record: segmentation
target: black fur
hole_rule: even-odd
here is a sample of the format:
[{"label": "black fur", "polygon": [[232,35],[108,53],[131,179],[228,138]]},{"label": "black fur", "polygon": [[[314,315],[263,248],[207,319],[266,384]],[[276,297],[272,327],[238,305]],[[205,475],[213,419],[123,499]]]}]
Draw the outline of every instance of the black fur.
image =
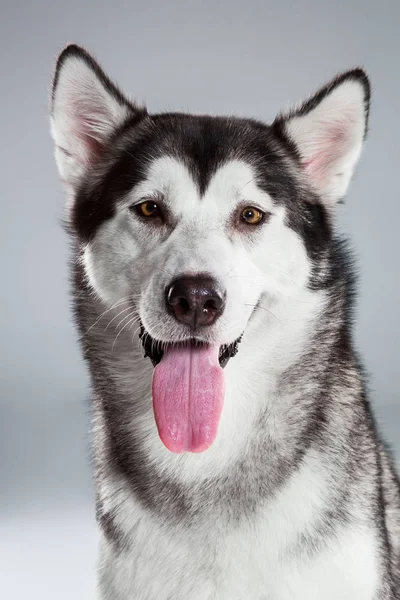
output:
[{"label": "black fur", "polygon": [[[233,527],[251,519],[259,508],[267,505],[300,467],[310,449],[316,450],[330,477],[331,505],[319,515],[319,522],[311,533],[303,533],[289,551],[297,557],[303,554],[310,557],[319,552],[349,523],[357,521],[356,506],[368,516],[371,527],[377,528],[382,570],[392,595],[381,595],[386,600],[398,599],[400,584],[400,557],[390,536],[391,510],[400,510],[400,485],[392,463],[383,447],[367,397],[366,378],[353,343],[352,324],[356,280],[351,255],[346,244],[335,237],[327,207],[302,177],[299,152],[285,133],[285,117],[279,116],[270,127],[255,120],[226,117],[196,116],[176,113],[153,115],[129,103],[132,115],[110,139],[99,164],[89,170],[77,191],[71,217],[71,232],[73,236],[73,289],[75,318],[81,337],[83,352],[89,365],[94,392],[94,411],[103,435],[96,461],[96,476],[99,483],[109,474],[116,475],[129,486],[130,495],[161,524],[180,525],[189,530],[222,520]],[[201,194],[205,193],[213,173],[226,161],[237,159],[247,162],[255,171],[258,186],[268,192],[276,204],[284,204],[287,210],[287,224],[301,236],[312,266],[309,289],[325,291],[328,301],[307,347],[299,360],[280,376],[277,394],[281,399],[290,394],[295,398],[282,417],[280,406],[271,406],[261,414],[242,459],[237,460],[224,475],[210,475],[197,484],[183,484],[178,475],[161,473],[142,447],[138,422],[142,406],[119,389],[112,374],[119,362],[104,345],[101,330],[88,328],[100,312],[100,306],[88,287],[81,261],[81,243],[92,240],[100,225],[112,217],[119,201],[145,177],[152,160],[163,155],[175,156],[189,168]],[[362,70],[356,69],[338,77],[292,114],[306,115],[333,89],[345,80],[356,80],[363,84],[366,116],[369,110],[370,89],[368,79]],[[118,552],[123,552],[130,543],[98,498],[98,519],[105,536]],[[69,47],[61,56],[57,67],[54,86],[65,58],[78,53],[120,103],[127,102],[90,56],[75,47]],[[269,423],[281,418],[280,426],[290,440],[287,448],[283,447]],[[143,396],[150,395],[151,365],[146,363],[137,376],[145,381]],[[134,350],[128,347],[124,359],[134,361]],[[252,318],[257,318],[262,307],[255,307]],[[359,496],[364,485],[368,493]]]},{"label": "black fur", "polygon": [[89,68],[94,72],[102,84],[115,99],[122,105],[126,105],[130,107],[133,113],[137,111],[138,107],[133,103],[128,100],[115,83],[113,83],[96,61],[86,50],[74,44],[71,44],[64,49],[58,57],[54,74],[52,90],[52,100],[54,103],[55,92],[59,79],[60,73],[66,61],[70,58],[76,58],[84,61]]}]

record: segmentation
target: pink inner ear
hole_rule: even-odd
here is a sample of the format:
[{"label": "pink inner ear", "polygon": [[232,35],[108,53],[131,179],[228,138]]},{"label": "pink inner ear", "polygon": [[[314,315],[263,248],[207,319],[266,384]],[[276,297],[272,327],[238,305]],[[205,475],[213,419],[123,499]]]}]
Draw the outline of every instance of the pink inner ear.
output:
[{"label": "pink inner ear", "polygon": [[332,124],[326,125],[313,142],[314,151],[312,156],[303,162],[306,171],[311,179],[320,182],[324,181],[328,176],[332,175],[332,170],[337,162],[339,167],[340,162],[345,153],[348,142],[347,130],[349,123],[344,120]]},{"label": "pink inner ear", "polygon": [[89,129],[81,128],[83,129],[77,129],[76,134],[79,138],[81,142],[84,147],[84,151],[83,160],[86,165],[92,164],[96,162],[100,157],[103,151],[104,147],[101,143],[88,133]]},{"label": "pink inner ear", "polygon": [[78,141],[79,149],[79,160],[86,165],[94,164],[100,157],[103,151],[104,147],[100,140],[100,133],[106,122],[107,117],[106,112],[96,107],[87,107],[82,101],[73,99],[69,104],[69,110],[70,118],[73,124],[73,134]]}]

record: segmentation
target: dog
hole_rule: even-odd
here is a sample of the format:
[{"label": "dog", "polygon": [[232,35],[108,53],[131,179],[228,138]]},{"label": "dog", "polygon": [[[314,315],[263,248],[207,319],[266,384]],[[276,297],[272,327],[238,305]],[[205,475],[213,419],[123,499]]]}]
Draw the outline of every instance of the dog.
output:
[{"label": "dog", "polygon": [[71,274],[74,315],[91,378],[93,415],[93,456],[100,535],[98,594],[102,600],[389,600],[400,599],[400,488],[394,462],[380,435],[367,396],[364,371],[354,345],[352,330],[355,271],[347,242],[335,234],[335,214],[348,189],[367,131],[370,96],[369,76],[359,68],[342,73],[293,110],[281,114],[269,125],[253,119],[176,113],[153,114],[124,95],[85,49],[71,44],[58,57],[52,90],[51,129],[59,174],[67,189],[67,225],[72,246]]}]

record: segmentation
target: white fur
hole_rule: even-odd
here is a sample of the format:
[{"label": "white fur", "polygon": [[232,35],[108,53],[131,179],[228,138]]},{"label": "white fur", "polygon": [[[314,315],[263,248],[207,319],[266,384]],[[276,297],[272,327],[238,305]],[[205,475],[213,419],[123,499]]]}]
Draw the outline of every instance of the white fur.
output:
[{"label": "white fur", "polygon": [[[192,529],[188,532],[160,523],[140,508],[117,482],[107,492],[119,506],[118,521],[132,536],[136,549],[115,557],[113,548],[106,540],[102,539],[101,562],[105,582],[119,590],[121,600],[133,597],[143,600],[168,600],[172,597],[179,599],[212,600],[375,600],[378,587],[378,560],[376,556],[376,540],[374,534],[360,522],[339,530],[335,538],[311,558],[299,555],[294,549],[301,534],[312,532],[319,514],[329,503],[330,473],[326,465],[321,464],[320,458],[310,451],[300,470],[270,504],[259,510],[250,521],[245,521],[236,528],[228,527],[224,520],[213,522],[204,530]],[[112,598],[111,594],[102,597]]]},{"label": "white fur", "polygon": [[56,161],[60,175],[63,181],[74,189],[89,166],[98,159],[99,152],[107,139],[113,132],[129,115],[130,111],[128,106],[119,102],[115,96],[110,93],[83,59],[73,56],[66,59],[60,71],[54,94],[51,119],[51,131],[55,146],[55,153]]},{"label": "white fur", "polygon": [[[173,278],[186,273],[207,272],[219,279],[227,291],[227,305],[223,315],[207,335],[207,341],[230,343],[241,334],[254,307],[261,295],[265,294],[262,304],[268,311],[268,302],[277,295],[286,296],[295,293],[303,287],[309,275],[310,265],[299,236],[285,224],[285,209],[273,204],[272,199],[255,185],[252,169],[243,162],[233,161],[221,167],[213,177],[204,196],[200,199],[199,192],[186,167],[174,159],[167,157],[155,161],[146,181],[133,191],[131,197],[122,202],[115,218],[103,224],[94,239],[85,249],[84,260],[88,277],[95,292],[109,305],[139,286],[142,291],[140,302],[140,316],[147,331],[156,339],[163,340],[178,339],[187,333],[170,316],[156,317],[163,309],[163,290]],[[150,195],[166,191],[171,211],[178,224],[163,244],[163,231],[154,231],[129,212],[129,206]],[[243,202],[271,213],[270,221],[253,239],[230,230],[228,224],[231,215]],[[146,255],[146,272],[142,272],[140,257]]]},{"label": "white fur", "polygon": [[347,190],[356,165],[361,154],[366,122],[364,90],[360,82],[353,80],[346,80],[331,91],[313,110],[302,116],[295,116],[288,120],[285,126],[287,134],[295,143],[299,151],[307,173],[312,184],[318,194],[331,204],[343,198]]},{"label": "white fur", "polygon": [[[187,167],[170,156],[154,161],[145,180],[117,205],[115,215],[101,226],[83,251],[82,263],[91,288],[106,310],[123,298],[132,297],[137,305],[133,315],[119,305],[107,312],[117,334],[115,339],[128,351],[106,356],[110,379],[118,377],[118,389],[126,403],[124,418],[131,424],[155,475],[165,474],[185,485],[202,483],[229,470],[245,452],[261,414],[269,416],[268,433],[281,449],[285,445],[286,423],[299,395],[313,392],[312,388],[277,392],[279,377],[303,355],[327,301],[326,292],[307,289],[312,265],[300,237],[286,223],[286,210],[256,186],[256,176],[248,164],[237,160],[224,164],[215,172],[202,198]],[[318,518],[335,501],[335,468],[310,448],[286,484],[257,508],[250,518],[230,523],[223,510],[201,526],[162,521],[138,502],[124,479],[111,471],[99,478],[98,489],[104,512],[112,515],[115,524],[130,542],[125,550],[115,551],[115,546],[103,536],[101,547],[101,599],[106,600],[189,600],[376,600],[379,573],[377,539],[359,511],[311,556],[298,546],[301,535],[313,536],[318,530]],[[203,336],[208,343],[231,343],[245,331],[238,355],[225,366],[225,400],[216,440],[206,453],[177,455],[166,450],[158,436],[151,403],[151,365],[132,344],[130,327],[117,329],[119,311],[127,311],[126,319],[140,319],[153,338],[164,341],[181,341],[187,331],[165,312],[165,288],[176,276],[208,272],[228,291],[225,312]],[[358,82],[347,80],[332,91],[316,108],[304,116],[293,116],[285,125],[287,134],[296,144],[312,186],[329,205],[344,195],[360,153],[365,126],[363,87]],[[107,139],[129,114],[129,109],[110,94],[83,60],[71,57],[63,66],[55,92],[52,123],[59,173],[73,190],[96,159]],[[129,209],[144,198],[163,195],[175,225],[172,231],[150,227]],[[245,206],[255,206],[271,215],[267,223],[248,235],[229,226],[233,214]],[[98,462],[107,461],[102,418],[94,418]],[[337,387],[343,404],[354,400]]]},{"label": "white fur", "polygon": [[[245,329],[239,354],[226,367],[226,395],[217,438],[206,453],[177,455],[166,451],[158,436],[151,404],[151,389],[143,390],[146,410],[139,415],[132,409],[142,448],[158,472],[177,477],[184,483],[197,482],[227,470],[241,455],[263,408],[269,407],[272,435],[281,436],[284,431],[285,405],[289,409],[294,398],[276,397],[277,377],[301,356],[326,301],[324,293],[311,291],[305,286],[311,266],[298,235],[285,224],[285,210],[275,205],[269,196],[257,188],[250,166],[235,160],[217,170],[202,200],[185,166],[170,158],[163,158],[154,163],[147,180],[122,202],[115,217],[103,226],[85,252],[86,272],[96,293],[109,304],[135,289],[142,289],[138,312],[142,321],[153,337],[166,340],[171,331],[179,338],[179,327],[168,323],[168,316],[152,318],[162,310],[162,291],[167,282],[181,273],[209,271],[227,287],[229,299],[224,317],[211,329],[210,337],[223,343],[231,341]],[[373,600],[377,584],[376,542],[371,531],[360,522],[340,532],[334,540],[312,560],[292,552],[301,533],[312,533],[316,518],[331,500],[329,467],[311,451],[294,477],[269,505],[260,508],[253,520],[234,529],[217,520],[202,530],[185,531],[159,522],[135,502],[120,480],[103,480],[100,491],[105,510],[113,511],[116,524],[133,540],[133,549],[115,558],[113,548],[103,539],[101,561],[104,598],[111,598],[112,587],[118,590],[121,600],[132,598],[166,600],[170,598],[200,600]],[[148,234],[145,225],[129,213],[129,206],[143,197],[168,190],[169,208],[178,222],[169,240],[160,247],[158,238],[163,232]],[[272,213],[270,221],[253,242],[231,232],[224,225],[243,200]],[[260,329],[256,318],[247,324],[252,307],[261,296],[261,310],[271,311]],[[147,271],[140,270],[143,261]]]}]

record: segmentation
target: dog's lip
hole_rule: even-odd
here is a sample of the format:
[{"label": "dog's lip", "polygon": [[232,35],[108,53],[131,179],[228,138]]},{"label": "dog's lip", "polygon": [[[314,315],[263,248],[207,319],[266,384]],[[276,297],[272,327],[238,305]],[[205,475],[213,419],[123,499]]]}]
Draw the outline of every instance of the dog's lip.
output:
[{"label": "dog's lip", "polygon": [[[139,334],[145,354],[144,357],[149,357],[155,367],[160,362],[164,353],[164,349],[169,346],[205,346],[210,345],[210,342],[195,336],[187,337],[186,339],[178,341],[160,341],[155,339],[147,332],[142,323],[141,324]],[[223,369],[230,359],[238,353],[238,346],[242,338],[242,335],[232,342],[228,344],[220,344],[219,353],[219,359],[220,365]]]},{"label": "dog's lip", "polygon": [[[183,340],[157,340],[150,335],[146,330],[141,320],[140,322],[139,335],[144,351],[144,357],[149,357],[154,367],[161,361],[163,354],[163,349],[169,346],[185,346],[194,345],[205,346],[215,342],[196,336],[189,336]],[[224,343],[220,344],[219,353],[219,359],[220,365],[223,369],[232,357],[236,355],[238,351],[238,347],[244,334],[244,330],[241,335],[233,341],[229,343]],[[260,296],[257,301],[253,306],[252,311],[246,324],[250,322],[259,306]]]}]

